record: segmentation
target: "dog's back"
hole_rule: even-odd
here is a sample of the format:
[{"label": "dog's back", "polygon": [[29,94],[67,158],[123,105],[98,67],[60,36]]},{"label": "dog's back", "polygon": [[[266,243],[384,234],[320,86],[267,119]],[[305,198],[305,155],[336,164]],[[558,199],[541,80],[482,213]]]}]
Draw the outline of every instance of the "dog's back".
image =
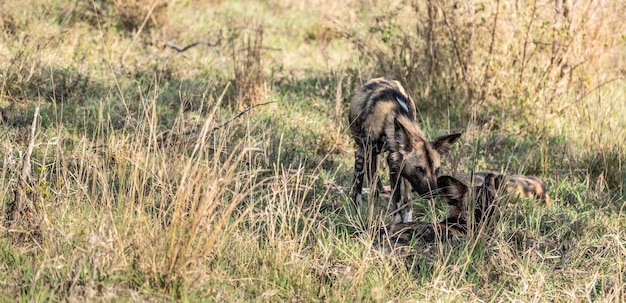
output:
[{"label": "dog's back", "polygon": [[480,172],[475,172],[473,174],[459,174],[455,175],[456,178],[462,180],[468,184],[471,184],[477,186],[483,183],[486,176],[491,174],[503,177],[499,177],[500,182],[496,182],[496,188],[514,196],[514,197],[525,198],[534,198],[539,200],[549,207],[552,203],[552,202],[547,192],[544,182],[540,179],[533,176],[501,174],[494,172],[482,171]]},{"label": "dog's back", "polygon": [[375,145],[382,145],[385,138],[385,128],[391,117],[394,118],[406,119],[411,122],[415,122],[415,104],[413,100],[403,87],[398,81],[381,78],[375,78],[370,80],[356,92],[349,109],[349,119],[351,132],[358,145],[363,145],[369,143]]}]

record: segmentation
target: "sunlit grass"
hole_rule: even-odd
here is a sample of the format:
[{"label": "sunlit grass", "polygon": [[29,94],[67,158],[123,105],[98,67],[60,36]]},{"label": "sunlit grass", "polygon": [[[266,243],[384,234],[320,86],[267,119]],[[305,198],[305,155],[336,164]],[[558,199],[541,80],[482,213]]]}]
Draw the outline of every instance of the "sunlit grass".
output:
[{"label": "sunlit grass", "polygon": [[[8,122],[0,126],[0,154],[3,158],[0,187],[4,211],[18,183],[17,172],[27,145],[35,105],[42,109],[32,159],[32,191],[28,192],[44,221],[40,237],[13,237],[29,231],[0,229],[0,294],[8,300],[37,301],[318,301],[348,302],[361,301],[623,301],[626,290],[624,273],[626,170],[625,166],[626,108],[623,78],[593,90],[602,77],[590,78],[589,94],[564,93],[533,116],[510,106],[513,99],[503,99],[500,107],[490,95],[484,117],[472,117],[473,100],[456,99],[452,73],[432,87],[430,97],[417,90],[420,125],[429,137],[463,130],[463,141],[443,160],[446,172],[487,170],[537,175],[544,180],[555,203],[547,208],[532,200],[512,199],[501,205],[501,219],[493,231],[447,242],[426,244],[416,240],[406,254],[383,253],[375,244],[377,228],[389,220],[382,197],[369,219],[362,218],[352,209],[347,191],[352,180],[353,148],[344,114],[354,89],[370,76],[397,75],[381,52],[377,52],[379,33],[386,39],[403,39],[403,25],[414,23],[411,10],[393,11],[397,4],[372,7],[362,2],[303,1],[227,1],[222,3],[170,2],[152,18],[145,19],[145,6],[125,12],[137,15],[122,20],[113,0],[73,4],[54,0],[44,1],[3,2],[0,7],[0,106],[9,113]],[[420,220],[439,221],[447,209],[442,201],[414,201]],[[255,75],[234,72],[246,57],[249,39],[259,38],[259,24],[263,28],[259,55],[249,62]],[[164,43],[185,46],[195,41],[220,42],[218,48],[199,45],[178,54]],[[515,84],[493,81],[489,88],[511,98]],[[504,80],[519,70],[496,63]],[[254,91],[263,92],[243,102],[238,96]],[[127,24],[128,20],[148,20],[138,35],[139,24]],[[413,89],[424,88],[417,79],[406,79]],[[441,52],[443,65],[456,62]],[[477,41],[489,41],[481,30]],[[502,52],[498,62],[512,59]],[[136,1],[150,8],[152,1]],[[423,45],[408,45],[417,51]],[[381,164],[381,176],[388,170]]]}]

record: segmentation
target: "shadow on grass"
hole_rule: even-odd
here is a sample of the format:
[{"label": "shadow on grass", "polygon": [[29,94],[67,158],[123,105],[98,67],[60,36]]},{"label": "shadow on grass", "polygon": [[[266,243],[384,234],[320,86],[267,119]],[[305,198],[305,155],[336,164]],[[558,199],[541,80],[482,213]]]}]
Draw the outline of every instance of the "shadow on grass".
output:
[{"label": "shadow on grass", "polygon": [[[259,177],[271,177],[277,169],[295,170],[304,169],[306,174],[315,175],[314,190],[306,191],[305,201],[314,201],[322,197],[327,201],[322,209],[340,224],[349,224],[341,215],[349,201],[347,197],[352,178],[352,142],[347,130],[346,110],[356,85],[356,75],[347,70],[343,78],[331,73],[301,78],[284,79],[273,83],[277,103],[255,109],[217,132],[227,132],[227,149],[242,141],[245,146],[259,151],[242,168],[258,167],[263,170]],[[43,77],[35,79],[21,90],[22,100],[32,100],[38,95],[43,101],[41,129],[54,129],[61,122],[64,128],[74,130],[97,142],[105,124],[109,132],[141,135],[147,137],[138,126],[153,113],[146,113],[154,109],[157,130],[161,132],[172,131],[183,132],[200,126],[214,108],[223,87],[214,83],[221,80],[205,74],[186,79],[175,78],[172,73],[148,68],[130,75],[120,75],[116,86],[99,83],[76,71],[69,69],[54,70]],[[455,163],[457,169],[492,170],[542,176],[551,187],[557,198],[567,205],[576,205],[579,209],[591,207],[619,210],[624,196],[625,172],[621,165],[626,157],[620,148],[581,156],[572,148],[565,137],[545,137],[540,139],[503,135],[494,133],[465,144],[446,160]],[[9,127],[16,128],[28,126],[32,120],[32,111],[27,102],[10,114]],[[217,109],[216,125],[238,114],[224,106]],[[70,140],[65,148],[72,148],[73,144]],[[117,189],[122,184],[109,184]],[[427,207],[420,202],[419,210]],[[336,101],[341,112],[336,113]],[[338,93],[339,83],[343,91]]]}]

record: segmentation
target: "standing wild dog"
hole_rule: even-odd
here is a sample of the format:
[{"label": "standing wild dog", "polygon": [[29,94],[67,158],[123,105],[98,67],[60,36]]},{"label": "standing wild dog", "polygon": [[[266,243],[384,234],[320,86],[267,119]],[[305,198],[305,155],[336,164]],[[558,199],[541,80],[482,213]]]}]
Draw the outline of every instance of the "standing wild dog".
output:
[{"label": "standing wild dog", "polygon": [[[357,91],[352,101],[349,112],[349,118],[351,133],[357,145],[355,156],[355,175],[352,196],[353,201],[357,207],[360,203],[364,176],[367,170],[368,182],[373,183],[376,178],[377,162],[378,154],[389,151],[387,162],[389,166],[394,214],[394,222],[408,222],[412,220],[411,188],[421,196],[426,196],[437,189],[437,174],[441,163],[440,156],[448,152],[454,142],[460,137],[460,133],[440,137],[431,142],[427,140],[416,122],[415,115],[415,103],[398,81],[381,78],[376,78],[369,81]],[[378,180],[373,188],[372,193],[382,189],[382,183]],[[404,191],[404,202],[400,202],[402,186]]]}]

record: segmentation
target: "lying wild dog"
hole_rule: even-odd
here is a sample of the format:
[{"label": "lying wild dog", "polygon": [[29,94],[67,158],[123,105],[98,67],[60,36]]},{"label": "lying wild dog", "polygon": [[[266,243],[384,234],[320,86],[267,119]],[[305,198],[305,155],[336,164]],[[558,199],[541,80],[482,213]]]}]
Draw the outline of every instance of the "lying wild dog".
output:
[{"label": "lying wild dog", "polygon": [[[398,81],[381,78],[376,78],[369,81],[357,91],[352,101],[349,112],[349,120],[351,133],[357,145],[355,156],[355,174],[352,195],[352,199],[356,207],[360,206],[364,175],[367,169],[368,182],[373,183],[376,178],[377,162],[378,154],[389,151],[387,162],[389,166],[390,174],[391,191],[395,223],[412,221],[411,188],[423,197],[429,196],[432,191],[437,189],[436,179],[441,162],[440,157],[448,152],[454,142],[460,137],[460,133],[438,137],[432,143],[427,140],[416,122],[415,113],[415,103]],[[382,189],[382,183],[378,180],[372,189],[373,194]],[[401,202],[401,191],[404,191],[404,201]]]},{"label": "lying wild dog", "polygon": [[437,179],[439,190],[439,196],[446,201],[450,207],[447,218],[443,220],[440,224],[459,224],[465,226],[467,231],[467,224],[472,221],[468,216],[470,209],[471,202],[473,201],[473,220],[475,229],[480,227],[486,223],[492,224],[496,222],[499,216],[496,203],[499,196],[499,189],[500,185],[503,181],[503,176],[491,173],[483,175],[481,180],[470,185],[457,178],[450,176],[441,176]]},{"label": "lying wild dog", "polygon": [[466,182],[468,184],[481,184],[487,175],[496,175],[496,189],[501,191],[501,193],[506,193],[518,198],[534,198],[543,202],[546,206],[550,206],[552,202],[546,190],[546,187],[542,180],[534,176],[514,175],[502,174],[494,172],[475,172],[472,174],[459,174],[455,175],[456,178]]},{"label": "lying wild dog", "polygon": [[[379,232],[379,238],[387,251],[389,247],[405,246],[414,241],[419,241],[431,243],[438,239],[442,241],[451,238],[465,236],[470,228],[471,221],[473,230],[478,230],[484,227],[491,227],[498,219],[499,215],[497,211],[496,203],[498,196],[496,185],[500,177],[494,174],[485,176],[480,185],[470,187],[464,182],[451,176],[441,176],[437,178],[439,195],[451,206],[447,218],[437,223],[431,223],[419,221],[400,223],[394,223],[384,227]],[[473,218],[469,217],[468,209],[470,205],[470,200],[474,200]]]}]

